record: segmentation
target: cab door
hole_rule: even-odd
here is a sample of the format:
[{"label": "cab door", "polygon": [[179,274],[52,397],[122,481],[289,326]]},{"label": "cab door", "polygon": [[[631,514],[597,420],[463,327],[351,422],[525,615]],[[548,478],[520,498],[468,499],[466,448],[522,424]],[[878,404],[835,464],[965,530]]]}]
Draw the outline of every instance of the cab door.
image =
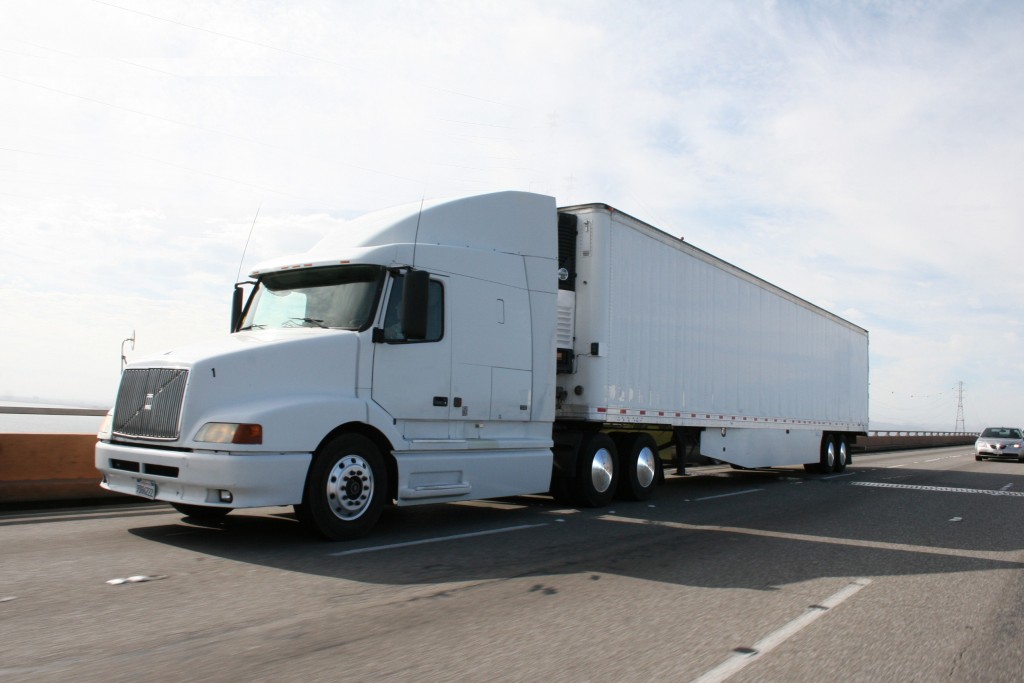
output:
[{"label": "cab door", "polygon": [[431,278],[428,288],[427,334],[425,340],[408,340],[403,337],[399,316],[405,276],[401,273],[392,275],[387,295],[383,326],[375,334],[372,395],[374,401],[392,416],[407,439],[449,438],[448,420],[451,400],[451,335],[447,334],[448,314],[445,304],[445,283],[439,278]]}]

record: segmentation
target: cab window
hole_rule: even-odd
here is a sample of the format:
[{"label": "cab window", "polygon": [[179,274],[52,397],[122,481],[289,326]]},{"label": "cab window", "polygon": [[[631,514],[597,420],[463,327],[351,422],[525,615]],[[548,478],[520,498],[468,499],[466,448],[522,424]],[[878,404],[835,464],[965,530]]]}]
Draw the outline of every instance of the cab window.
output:
[{"label": "cab window", "polygon": [[436,342],[443,338],[444,289],[440,281],[430,280],[428,288],[428,302],[427,335],[424,340],[408,340],[402,335],[400,315],[401,303],[404,287],[404,275],[400,274],[394,276],[384,320],[384,342],[400,342],[410,343],[415,342]]}]

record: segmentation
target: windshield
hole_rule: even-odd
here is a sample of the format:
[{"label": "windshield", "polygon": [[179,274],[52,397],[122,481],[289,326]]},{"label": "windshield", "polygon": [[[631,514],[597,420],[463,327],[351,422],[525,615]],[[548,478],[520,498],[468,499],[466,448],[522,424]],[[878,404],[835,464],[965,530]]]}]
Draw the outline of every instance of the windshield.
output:
[{"label": "windshield", "polygon": [[984,430],[982,437],[993,438],[1021,439],[1021,432],[1019,429],[1009,428],[988,428]]},{"label": "windshield", "polygon": [[349,265],[305,269],[266,274],[260,278],[252,295],[239,329],[299,327],[316,327],[361,330],[370,326],[384,279],[385,268],[379,266]]}]

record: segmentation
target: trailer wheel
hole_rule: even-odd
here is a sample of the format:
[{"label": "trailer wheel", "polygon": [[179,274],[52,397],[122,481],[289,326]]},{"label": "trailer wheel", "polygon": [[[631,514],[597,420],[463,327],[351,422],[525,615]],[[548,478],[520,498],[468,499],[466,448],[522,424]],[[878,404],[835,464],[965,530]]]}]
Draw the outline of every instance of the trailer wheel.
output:
[{"label": "trailer wheel", "polygon": [[822,441],[820,459],[820,472],[825,473],[831,473],[835,471],[836,461],[836,452],[835,443],[830,435],[825,435]]},{"label": "trailer wheel", "polygon": [[213,521],[223,519],[233,508],[205,506],[181,503],[171,503],[172,507],[184,516],[203,521]]},{"label": "trailer wheel", "polygon": [[328,442],[315,457],[309,471],[303,504],[297,516],[316,532],[330,540],[346,540],[365,535],[373,526],[381,514],[388,489],[387,470],[379,450],[368,438],[358,434],[343,434]]},{"label": "trailer wheel", "polygon": [[600,507],[609,503],[616,492],[619,471],[615,444],[608,435],[598,432],[584,439],[579,453],[577,475],[572,481],[574,497],[580,505],[588,507]]},{"label": "trailer wheel", "polygon": [[658,450],[656,442],[648,433],[624,434],[616,443],[619,453],[621,468],[617,493],[620,498],[637,501],[649,499],[654,493],[658,472]]},{"label": "trailer wheel", "polygon": [[841,472],[846,469],[848,462],[848,450],[847,441],[845,436],[840,435],[835,438],[835,459],[834,472]]}]

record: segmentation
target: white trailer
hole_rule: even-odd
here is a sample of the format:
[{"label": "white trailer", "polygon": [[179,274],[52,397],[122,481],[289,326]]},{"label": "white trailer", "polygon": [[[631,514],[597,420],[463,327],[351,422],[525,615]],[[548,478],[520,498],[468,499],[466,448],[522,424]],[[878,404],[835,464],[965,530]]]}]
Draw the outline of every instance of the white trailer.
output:
[{"label": "white trailer", "polygon": [[663,477],[662,447],[674,444],[679,467],[688,451],[745,468],[798,464],[831,472],[847,466],[851,439],[867,429],[867,331],[604,204],[556,208],[554,198],[529,193],[503,192],[444,201],[418,203],[366,215],[327,236],[307,253],[263,264],[252,272],[248,300],[237,284],[230,337],[135,361],[126,368],[114,407],[99,434],[95,461],[106,489],[168,502],[187,515],[210,518],[237,508],[292,504],[298,518],[329,539],[344,539],[367,533],[386,504],[411,505],[545,492],[578,505],[601,506],[618,496],[644,500]]}]

